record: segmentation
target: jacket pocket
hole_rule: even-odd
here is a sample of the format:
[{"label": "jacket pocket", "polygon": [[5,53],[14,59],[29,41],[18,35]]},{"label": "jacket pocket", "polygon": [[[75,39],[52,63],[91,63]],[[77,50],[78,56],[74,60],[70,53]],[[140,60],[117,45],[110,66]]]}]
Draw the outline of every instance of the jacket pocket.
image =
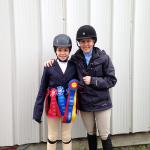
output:
[{"label": "jacket pocket", "polygon": [[96,99],[103,100],[107,100],[109,96],[109,91],[107,89],[103,90],[99,90],[94,88],[94,89],[90,87],[86,87],[85,89],[85,93],[87,93],[91,98],[92,96],[94,100],[94,97]]}]

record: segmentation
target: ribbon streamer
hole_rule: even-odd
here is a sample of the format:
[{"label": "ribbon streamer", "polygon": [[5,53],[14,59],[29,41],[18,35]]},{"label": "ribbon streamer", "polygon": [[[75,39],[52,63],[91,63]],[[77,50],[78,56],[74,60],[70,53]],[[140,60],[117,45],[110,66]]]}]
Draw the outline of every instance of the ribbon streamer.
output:
[{"label": "ribbon streamer", "polygon": [[65,92],[63,87],[62,86],[58,86],[57,89],[58,103],[59,108],[62,116],[64,116],[65,109],[66,105],[66,99],[64,95],[64,91]]},{"label": "ribbon streamer", "polygon": [[54,88],[53,87],[50,91],[49,89],[49,94],[51,98],[50,108],[49,109],[48,113],[48,117],[56,118],[60,118],[61,116],[61,115],[57,102],[56,98],[57,92],[58,91]]}]

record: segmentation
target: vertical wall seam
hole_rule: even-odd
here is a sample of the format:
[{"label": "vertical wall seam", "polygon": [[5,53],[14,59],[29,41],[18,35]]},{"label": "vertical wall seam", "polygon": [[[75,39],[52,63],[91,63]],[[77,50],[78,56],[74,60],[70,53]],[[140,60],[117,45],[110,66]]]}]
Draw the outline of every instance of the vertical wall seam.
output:
[{"label": "vertical wall seam", "polygon": [[11,89],[12,95],[12,126],[13,132],[12,130],[13,137],[12,142],[13,140],[13,144],[16,144],[15,135],[16,132],[15,131],[15,106],[16,90],[16,83],[15,85],[16,81],[16,58],[15,60],[16,56],[16,52],[15,49],[16,51],[15,38],[15,29],[14,14],[14,0],[8,2],[9,4],[9,14],[10,20],[11,24],[10,22],[11,42],[11,51],[12,49],[11,54],[11,87],[12,91]]},{"label": "vertical wall seam", "polygon": [[66,24],[67,18],[67,13],[66,15],[67,11],[66,8],[67,10],[67,4],[66,0],[62,0],[62,9],[63,13],[62,11],[63,15],[62,21],[63,23],[63,33],[66,33],[67,31],[67,22]]},{"label": "vertical wall seam", "polygon": [[133,113],[134,115],[133,108],[133,87],[134,89],[133,85],[134,84],[133,81],[134,83],[133,78],[134,60],[134,35],[135,23],[134,25],[135,21],[135,1],[133,0],[131,2],[131,16],[130,20],[131,18],[130,23],[131,23],[130,28],[130,55],[129,62],[130,66],[129,64],[130,69],[129,67],[130,71],[130,80],[129,78],[130,82],[130,91],[129,89],[130,93],[131,109],[132,109],[131,112],[132,112],[131,117],[131,127],[130,132],[133,132],[133,120],[134,118]]},{"label": "vertical wall seam", "polygon": [[91,24],[91,13],[92,15],[91,10],[91,0],[88,1],[89,5],[88,3],[89,10],[88,13],[89,11],[88,17],[89,15],[88,20],[90,26]]},{"label": "vertical wall seam", "polygon": [[[39,45],[39,49],[38,60],[39,60],[38,67],[39,70],[38,77],[39,80],[38,80],[40,83],[40,74],[41,76],[40,71],[41,73],[40,69],[41,71],[43,67],[42,62],[42,58],[43,52],[42,54],[43,47],[43,43],[42,36],[43,38],[42,33],[42,1],[40,0],[38,2],[38,11],[39,9],[38,13],[39,17],[38,16],[39,20],[38,18],[39,24],[39,43],[38,41]],[[39,139],[38,139],[40,142],[41,138],[41,129],[39,126]]]},{"label": "vertical wall seam", "polygon": [[42,0],[39,0],[39,7],[38,5],[39,9],[38,7],[39,11],[39,14],[38,12],[39,16],[39,23],[40,21],[39,26],[39,30],[40,28],[39,33],[40,37],[39,38],[39,44],[40,42],[39,47],[40,45],[39,52],[39,57],[38,55],[39,59],[39,72],[40,70],[39,74],[39,78],[38,76],[40,82],[40,71],[41,73],[40,69],[41,71],[43,67],[42,63],[42,59],[43,53],[42,54],[43,46],[43,42],[42,37],[43,39],[42,32],[43,34],[42,28],[43,30],[42,25]]},{"label": "vertical wall seam", "polygon": [[[109,42],[110,46],[110,50],[108,51],[110,51],[110,55],[113,62],[113,19],[114,15],[113,11],[114,7],[114,0],[111,0],[110,5],[111,5],[111,9],[110,13],[111,11],[110,18],[111,20],[110,23],[111,21],[110,26],[110,41]],[[112,116],[111,119],[111,131],[112,133],[113,125],[112,120],[113,122]],[[111,98],[112,96],[112,89],[110,92]],[[113,112],[112,110],[112,114],[113,116]]]},{"label": "vertical wall seam", "polygon": [[113,61],[113,23],[114,19],[113,21],[114,15],[113,11],[114,7],[114,0],[111,0],[111,12],[110,17],[111,21],[110,28],[110,44],[109,42],[110,46],[110,55]]}]

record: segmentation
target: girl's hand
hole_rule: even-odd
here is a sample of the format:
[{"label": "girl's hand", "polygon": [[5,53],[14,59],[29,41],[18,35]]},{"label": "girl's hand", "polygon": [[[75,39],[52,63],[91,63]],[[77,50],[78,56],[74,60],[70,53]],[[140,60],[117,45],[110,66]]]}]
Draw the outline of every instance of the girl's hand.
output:
[{"label": "girl's hand", "polygon": [[91,82],[91,76],[86,76],[82,78],[84,79],[83,80],[86,85],[89,85]]},{"label": "girl's hand", "polygon": [[44,67],[49,67],[53,65],[54,61],[54,59],[52,59],[48,60],[48,61],[44,63]]}]

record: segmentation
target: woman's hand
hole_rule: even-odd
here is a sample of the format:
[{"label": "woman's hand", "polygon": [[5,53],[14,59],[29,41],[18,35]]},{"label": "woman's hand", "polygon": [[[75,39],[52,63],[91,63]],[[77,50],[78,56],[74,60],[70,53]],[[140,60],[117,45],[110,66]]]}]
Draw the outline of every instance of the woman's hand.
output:
[{"label": "woman's hand", "polygon": [[91,76],[86,76],[82,78],[84,79],[83,80],[86,85],[89,85],[91,82]]},{"label": "woman's hand", "polygon": [[44,67],[49,67],[53,65],[54,61],[54,59],[52,59],[48,60],[48,61],[44,63]]}]

